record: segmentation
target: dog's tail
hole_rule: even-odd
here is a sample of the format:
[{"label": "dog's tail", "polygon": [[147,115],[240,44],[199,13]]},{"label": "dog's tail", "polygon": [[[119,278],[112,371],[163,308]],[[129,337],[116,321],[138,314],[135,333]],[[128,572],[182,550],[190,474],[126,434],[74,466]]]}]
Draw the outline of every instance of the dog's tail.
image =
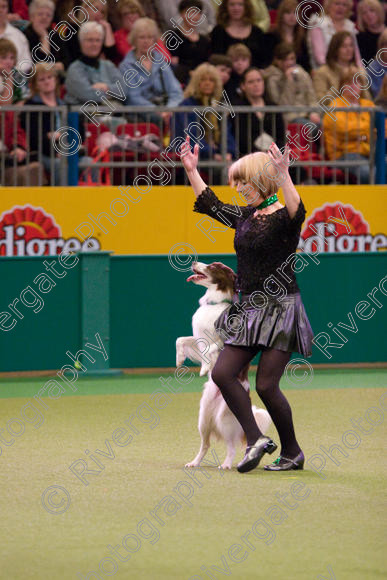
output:
[{"label": "dog's tail", "polygon": [[252,408],[255,419],[258,426],[261,432],[264,434],[266,433],[272,421],[270,416],[268,412],[264,409],[260,409],[253,405]]}]

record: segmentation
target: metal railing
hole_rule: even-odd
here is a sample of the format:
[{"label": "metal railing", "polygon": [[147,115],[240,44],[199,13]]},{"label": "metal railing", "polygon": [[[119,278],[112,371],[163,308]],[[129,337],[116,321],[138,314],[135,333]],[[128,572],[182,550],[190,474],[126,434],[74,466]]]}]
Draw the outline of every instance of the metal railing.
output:
[{"label": "metal railing", "polygon": [[[0,184],[6,186],[25,185],[23,186],[62,185],[67,185],[67,164],[65,158],[59,155],[52,145],[49,137],[45,133],[45,127],[52,133],[58,128],[67,125],[68,107],[63,106],[53,109],[43,106],[30,106],[14,106],[0,107],[0,139],[1,143],[0,160]],[[20,152],[24,150],[25,156]]]},{"label": "metal railing", "polygon": [[[42,106],[0,107],[0,139],[3,145],[0,154],[0,185],[77,185],[81,179],[82,184],[130,184],[137,180],[146,179],[156,184],[171,185],[188,183],[179,155],[179,150],[186,135],[190,135],[191,143],[208,144],[200,150],[199,169],[209,184],[228,184],[227,174],[231,156],[233,160],[262,146],[262,140],[257,143],[257,138],[263,132],[280,144],[287,138],[291,140],[292,160],[291,174],[295,184],[328,183],[355,184],[360,182],[361,173],[365,167],[371,184],[386,182],[385,113],[377,108],[341,107],[334,111],[370,113],[370,154],[368,158],[342,161],[327,158],[325,136],[321,126],[319,139],[307,141],[300,123],[283,124],[282,114],[291,113],[301,118],[313,112],[321,113],[321,108],[269,106],[260,108],[234,106],[231,111],[225,107],[177,107],[173,108],[125,107],[89,109],[63,106],[53,109]],[[26,156],[21,162],[10,152],[19,144],[22,127],[26,138]],[[108,145],[108,151],[98,156],[98,146],[102,149]],[[171,114],[167,122],[161,115],[163,111]],[[363,138],[359,129],[358,136],[359,144]]]}]

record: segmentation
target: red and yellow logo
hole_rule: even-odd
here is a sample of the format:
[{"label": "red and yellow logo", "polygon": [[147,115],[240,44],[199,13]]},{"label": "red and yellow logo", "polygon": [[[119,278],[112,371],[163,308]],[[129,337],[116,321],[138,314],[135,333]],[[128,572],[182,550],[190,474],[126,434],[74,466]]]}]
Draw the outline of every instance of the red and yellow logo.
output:
[{"label": "red and yellow logo", "polygon": [[40,207],[26,206],[15,206],[3,213],[0,217],[0,256],[30,256],[53,255],[74,252],[101,249],[98,240],[94,239],[92,244],[86,244],[89,240],[84,242],[75,237],[64,239],[62,235],[61,227],[55,222],[55,218]]},{"label": "red and yellow logo", "polygon": [[387,246],[387,237],[383,234],[372,235],[368,224],[361,212],[350,205],[339,203],[328,203],[316,209],[306,221],[301,233],[299,248],[306,253],[317,252],[321,253],[334,252],[361,252],[385,250]]}]

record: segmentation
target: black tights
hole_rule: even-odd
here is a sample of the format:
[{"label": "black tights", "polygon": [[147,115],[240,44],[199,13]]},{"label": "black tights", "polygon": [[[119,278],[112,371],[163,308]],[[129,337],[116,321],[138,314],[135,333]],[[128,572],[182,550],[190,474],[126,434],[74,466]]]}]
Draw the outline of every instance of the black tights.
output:
[{"label": "black tights", "polygon": [[[301,450],[296,440],[292,417],[292,412],[289,404],[279,387],[279,381],[290,358],[291,353],[267,348],[262,351],[256,377],[256,390],[269,413],[278,432],[281,444],[281,455],[287,457],[294,458]],[[221,391],[225,401],[240,423],[246,435],[248,446],[254,444],[261,434],[252,413],[250,395],[245,390],[238,379],[240,373],[259,351],[259,347],[248,347],[228,345],[224,345],[224,349],[220,353],[212,374],[212,378]]]}]

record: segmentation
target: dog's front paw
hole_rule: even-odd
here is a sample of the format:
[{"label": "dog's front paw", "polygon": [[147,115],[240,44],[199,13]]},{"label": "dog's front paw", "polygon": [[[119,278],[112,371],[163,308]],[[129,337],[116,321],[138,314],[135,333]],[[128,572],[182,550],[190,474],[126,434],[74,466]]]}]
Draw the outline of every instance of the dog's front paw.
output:
[{"label": "dog's front paw", "polygon": [[186,354],[184,346],[184,337],[179,337],[176,341],[176,367],[178,367],[182,366],[185,360],[186,356]]},{"label": "dog's front paw", "polygon": [[222,470],[229,469],[231,470],[232,466],[232,462],[225,461],[221,466],[218,466],[219,469],[224,469]]},{"label": "dog's front paw", "polygon": [[190,467],[195,468],[199,466],[199,462],[193,461],[188,463],[184,466],[186,467]]},{"label": "dog's front paw", "polygon": [[211,370],[211,366],[207,364],[203,364],[200,370],[199,376],[202,376],[200,377],[207,375]]}]

